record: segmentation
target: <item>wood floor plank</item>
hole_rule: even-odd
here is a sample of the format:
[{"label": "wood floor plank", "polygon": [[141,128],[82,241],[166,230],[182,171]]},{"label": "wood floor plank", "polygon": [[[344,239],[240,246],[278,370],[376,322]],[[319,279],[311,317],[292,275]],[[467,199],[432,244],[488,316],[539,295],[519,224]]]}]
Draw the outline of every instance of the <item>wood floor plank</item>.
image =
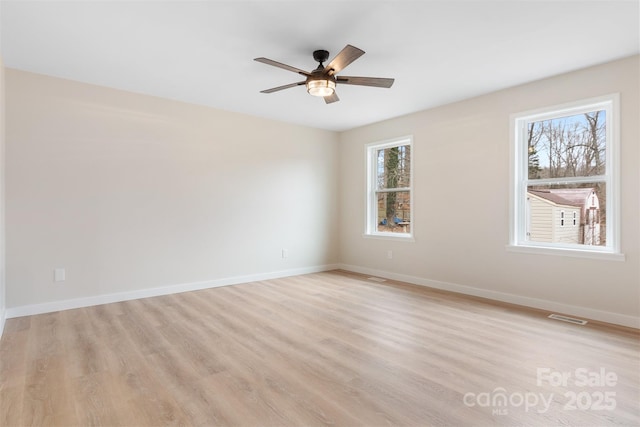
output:
[{"label": "wood floor plank", "polygon": [[[593,322],[581,327],[548,319],[546,312],[390,281],[374,282],[359,274],[335,271],[230,286],[8,320],[0,346],[0,426],[43,425],[153,426],[158,425],[237,426],[289,426],[561,425],[640,425],[640,331]],[[615,385],[576,385],[576,368],[595,375],[603,370],[616,374]],[[579,396],[578,405],[590,405],[604,392],[614,393],[615,409],[570,408],[568,396]],[[538,369],[570,376],[564,384],[537,383]],[[517,397],[547,399],[548,407],[518,404]],[[517,401],[502,405],[496,398],[501,393]],[[482,398],[494,399],[494,405],[483,405]]]},{"label": "wood floor plank", "polygon": [[68,425],[77,423],[75,402],[71,394],[71,377],[68,373],[66,366],[66,358],[62,355],[47,355],[42,358],[29,361],[25,381],[21,419],[25,425],[56,425],[60,423]]},{"label": "wood floor plank", "polygon": [[22,425],[22,410],[24,398],[24,388],[21,384],[16,386],[10,387],[4,386],[0,387],[0,425],[5,426],[17,426]]}]

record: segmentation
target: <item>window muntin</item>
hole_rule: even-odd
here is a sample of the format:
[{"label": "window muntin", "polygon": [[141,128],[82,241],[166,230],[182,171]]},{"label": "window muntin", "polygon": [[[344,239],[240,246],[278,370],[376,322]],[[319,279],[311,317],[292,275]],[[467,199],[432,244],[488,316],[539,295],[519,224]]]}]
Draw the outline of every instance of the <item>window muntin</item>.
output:
[{"label": "window muntin", "polygon": [[515,246],[567,249],[595,252],[619,252],[617,194],[617,123],[615,119],[617,94],[597,99],[549,109],[533,113],[522,113],[511,118],[514,131],[514,191],[512,207],[512,218],[511,243]]},{"label": "window muntin", "polygon": [[365,234],[370,235],[407,238],[412,236],[412,140],[409,136],[395,140],[367,145],[367,217]]}]

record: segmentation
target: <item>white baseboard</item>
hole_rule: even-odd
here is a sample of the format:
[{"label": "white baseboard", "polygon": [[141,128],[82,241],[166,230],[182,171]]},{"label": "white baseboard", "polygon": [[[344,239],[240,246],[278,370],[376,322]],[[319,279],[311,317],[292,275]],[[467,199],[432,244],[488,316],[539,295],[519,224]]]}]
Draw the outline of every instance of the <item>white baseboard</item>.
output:
[{"label": "white baseboard", "polygon": [[279,271],[218,279],[206,281],[172,285],[154,288],[100,295],[81,298],[6,308],[6,319],[79,308],[151,297],[232,285],[312,273],[333,270],[340,267],[336,264],[325,265],[306,267]]},{"label": "white baseboard", "polygon": [[395,273],[358,266],[345,264],[341,264],[340,269],[409,283],[478,297],[535,308],[568,315],[640,329],[640,317],[631,316],[584,307],[570,305],[551,301],[484,289],[438,281],[407,275]]},{"label": "white baseboard", "polygon": [[550,311],[629,327],[640,329],[640,318],[637,317],[539,299],[444,282],[364,267],[345,264],[330,264],[326,265],[308,267],[272,272],[210,280],[206,281],[174,285],[81,298],[7,308],[0,316],[0,337],[3,330],[6,319],[24,316],[40,314],[130,300],[178,293],[265,280],[339,269],[360,273],[463,294]]},{"label": "white baseboard", "polygon": [[2,337],[6,320],[6,310],[3,306],[0,310],[0,338]]}]

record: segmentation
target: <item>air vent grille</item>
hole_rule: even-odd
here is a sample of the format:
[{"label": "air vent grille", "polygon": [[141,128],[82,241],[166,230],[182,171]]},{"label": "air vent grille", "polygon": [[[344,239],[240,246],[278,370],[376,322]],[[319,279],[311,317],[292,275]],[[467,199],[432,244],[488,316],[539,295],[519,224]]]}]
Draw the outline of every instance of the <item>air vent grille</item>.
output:
[{"label": "air vent grille", "polygon": [[584,325],[588,323],[586,320],[578,319],[570,317],[557,314],[552,314],[548,316],[549,318],[566,322],[579,325]]}]

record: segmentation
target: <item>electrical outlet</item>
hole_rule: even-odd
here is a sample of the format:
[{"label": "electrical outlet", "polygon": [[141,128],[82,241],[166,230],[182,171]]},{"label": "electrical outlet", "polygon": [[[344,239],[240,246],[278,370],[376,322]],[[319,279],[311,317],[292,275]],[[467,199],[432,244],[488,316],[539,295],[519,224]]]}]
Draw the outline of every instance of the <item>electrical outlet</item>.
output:
[{"label": "electrical outlet", "polygon": [[388,250],[387,253],[387,258],[389,259],[393,259],[393,252],[392,250]]},{"label": "electrical outlet", "polygon": [[65,281],[66,279],[66,272],[65,268],[55,268],[54,273],[54,281],[57,282]]},{"label": "electrical outlet", "polygon": [[288,250],[283,248],[281,252],[281,255],[283,259],[289,258],[288,257]]}]

